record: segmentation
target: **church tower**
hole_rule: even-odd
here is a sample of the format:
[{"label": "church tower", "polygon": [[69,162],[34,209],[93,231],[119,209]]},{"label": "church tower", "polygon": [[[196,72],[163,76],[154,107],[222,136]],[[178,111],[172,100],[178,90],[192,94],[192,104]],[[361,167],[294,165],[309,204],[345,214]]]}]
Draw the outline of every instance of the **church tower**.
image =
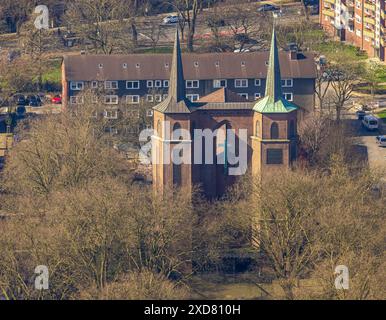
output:
[{"label": "church tower", "polygon": [[253,133],[251,137],[252,157],[252,175],[263,176],[271,171],[283,168],[288,168],[296,158],[297,115],[298,106],[284,99],[281,86],[281,78],[279,56],[275,28],[273,28],[269,59],[265,92],[265,96],[256,103],[253,108]]},{"label": "church tower", "polygon": [[171,69],[169,91],[166,99],[154,107],[154,127],[156,134],[153,138],[153,185],[156,191],[161,193],[166,189],[174,187],[187,187],[190,189],[192,185],[192,173],[191,164],[187,163],[179,163],[182,158],[191,160],[192,144],[190,137],[180,136],[180,129],[188,130],[185,132],[191,132],[191,109],[194,104],[186,98],[185,85],[179,35],[178,29],[176,30]]}]

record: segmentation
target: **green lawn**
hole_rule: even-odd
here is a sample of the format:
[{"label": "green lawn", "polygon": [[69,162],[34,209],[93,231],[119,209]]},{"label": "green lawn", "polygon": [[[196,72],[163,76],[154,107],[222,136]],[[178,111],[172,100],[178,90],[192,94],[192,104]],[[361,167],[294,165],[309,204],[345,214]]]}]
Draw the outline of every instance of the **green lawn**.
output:
[{"label": "green lawn", "polygon": [[378,113],[377,114],[378,117],[384,121],[382,122],[386,122],[386,109]]},{"label": "green lawn", "polygon": [[57,60],[52,60],[48,61],[47,66],[46,72],[44,72],[43,77],[43,82],[47,82],[59,85],[61,84],[61,60],[59,59],[55,59]]},{"label": "green lawn", "polygon": [[362,61],[368,58],[367,54],[359,50],[355,46],[349,45],[334,41],[327,41],[322,43],[315,46],[315,50],[333,59],[334,56],[346,57],[350,61]]}]

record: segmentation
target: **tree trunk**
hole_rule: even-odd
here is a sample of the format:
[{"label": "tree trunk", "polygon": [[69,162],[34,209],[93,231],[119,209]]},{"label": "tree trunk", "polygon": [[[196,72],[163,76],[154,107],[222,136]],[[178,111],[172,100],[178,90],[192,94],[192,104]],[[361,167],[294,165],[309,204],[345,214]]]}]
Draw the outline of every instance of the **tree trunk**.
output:
[{"label": "tree trunk", "polygon": [[132,42],[133,48],[137,48],[138,44],[138,32],[136,26],[134,22],[131,23],[132,37]]},{"label": "tree trunk", "polygon": [[193,46],[194,38],[194,32],[193,34],[189,28],[188,32],[187,41],[187,48],[189,52],[193,52],[194,50]]}]

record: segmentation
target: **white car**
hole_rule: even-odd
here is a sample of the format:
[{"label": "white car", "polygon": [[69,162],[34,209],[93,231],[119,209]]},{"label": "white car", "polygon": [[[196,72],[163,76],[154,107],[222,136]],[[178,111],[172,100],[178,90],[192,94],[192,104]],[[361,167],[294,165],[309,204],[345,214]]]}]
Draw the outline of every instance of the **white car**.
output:
[{"label": "white car", "polygon": [[362,121],[363,126],[369,130],[378,130],[378,118],[372,115],[367,115],[366,117],[365,115]]},{"label": "white car", "polygon": [[168,16],[163,19],[163,24],[174,24],[179,22],[179,17],[175,15],[173,16]]},{"label": "white car", "polygon": [[386,147],[386,135],[381,135],[383,136],[377,136],[376,139],[376,143],[379,144],[380,147]]}]

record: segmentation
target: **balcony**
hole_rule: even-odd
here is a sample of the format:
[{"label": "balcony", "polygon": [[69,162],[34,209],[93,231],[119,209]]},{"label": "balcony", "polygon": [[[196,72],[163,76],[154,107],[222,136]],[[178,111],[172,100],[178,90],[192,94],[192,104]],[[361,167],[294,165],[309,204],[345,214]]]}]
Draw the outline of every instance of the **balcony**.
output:
[{"label": "balcony", "polygon": [[334,18],[335,18],[335,11],[331,9],[324,8],[323,10],[323,14],[326,16],[328,16]]},{"label": "balcony", "polygon": [[370,10],[375,11],[376,8],[375,3],[367,1],[364,3],[364,8]]},{"label": "balcony", "polygon": [[366,37],[373,39],[375,38],[375,36],[374,31],[366,30],[363,31],[363,36]]},{"label": "balcony", "polygon": [[372,17],[364,17],[363,21],[366,23],[373,25],[375,25],[375,19]]}]

